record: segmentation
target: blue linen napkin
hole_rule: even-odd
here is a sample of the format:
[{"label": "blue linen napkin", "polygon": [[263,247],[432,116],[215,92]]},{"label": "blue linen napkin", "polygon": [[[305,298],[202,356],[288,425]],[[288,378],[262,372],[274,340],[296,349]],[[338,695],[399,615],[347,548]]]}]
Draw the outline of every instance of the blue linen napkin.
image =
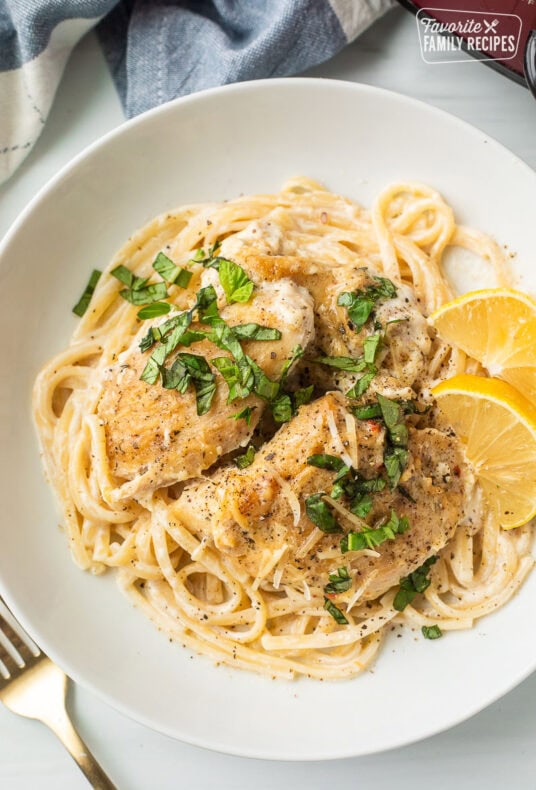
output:
[{"label": "blue linen napkin", "polygon": [[209,87],[250,79],[292,75],[328,59],[353,40],[392,4],[392,0],[0,0],[0,183],[8,178],[32,148],[45,122],[64,68],[73,47],[88,30],[98,24],[98,34],[126,113],[130,117],[171,99]]}]

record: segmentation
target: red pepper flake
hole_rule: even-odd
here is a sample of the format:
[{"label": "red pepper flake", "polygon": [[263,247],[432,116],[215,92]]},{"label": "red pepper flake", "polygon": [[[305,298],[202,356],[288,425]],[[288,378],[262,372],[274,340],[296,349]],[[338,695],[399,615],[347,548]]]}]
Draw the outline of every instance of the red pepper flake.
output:
[{"label": "red pepper flake", "polygon": [[366,421],[367,427],[371,433],[375,434],[379,433],[381,429],[380,424],[376,421],[372,420],[368,420]]},{"label": "red pepper flake", "polygon": [[459,477],[461,474],[461,470],[459,466],[457,465],[453,468],[453,472],[455,476]]}]

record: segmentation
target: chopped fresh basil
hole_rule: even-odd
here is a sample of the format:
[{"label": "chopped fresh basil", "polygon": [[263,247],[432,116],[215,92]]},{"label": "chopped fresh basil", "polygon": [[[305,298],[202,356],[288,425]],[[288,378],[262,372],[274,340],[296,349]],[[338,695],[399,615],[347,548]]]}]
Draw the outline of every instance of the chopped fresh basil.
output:
[{"label": "chopped fresh basil", "polygon": [[399,518],[393,509],[387,522],[380,527],[364,529],[359,532],[350,532],[341,540],[341,551],[344,553],[348,551],[354,551],[366,549],[373,549],[388,540],[394,540],[397,534],[402,534],[409,529],[409,520],[405,517]]},{"label": "chopped fresh basil", "polygon": [[326,495],[322,492],[318,492],[310,496],[305,499],[306,513],[309,519],[321,530],[326,533],[337,533],[343,531],[337,522],[331,510],[327,504],[322,498]]},{"label": "chopped fresh basil", "polygon": [[440,638],[444,635],[443,634],[439,626],[436,623],[435,625],[429,626],[424,625],[421,629],[423,635],[425,639],[434,640]]},{"label": "chopped fresh basil", "polygon": [[182,288],[187,288],[192,277],[193,273],[177,265],[167,256],[162,252],[160,252],[153,263],[153,269],[169,284],[175,284]]},{"label": "chopped fresh basil", "polygon": [[339,295],[337,302],[338,304],[347,308],[348,315],[355,327],[356,331],[360,331],[369,318],[373,310],[376,303],[381,300],[393,298],[397,296],[397,289],[389,279],[381,277],[373,277],[375,283],[355,292],[344,292]]},{"label": "chopped fresh basil", "polygon": [[191,379],[189,372],[179,356],[174,362],[170,368],[162,367],[160,371],[162,378],[162,386],[166,389],[175,389],[183,394],[186,391]]},{"label": "chopped fresh basil", "polygon": [[162,344],[157,347],[150,357],[140,377],[142,380],[149,384],[154,384],[157,380],[160,373],[161,366],[162,366],[166,356],[166,346]]},{"label": "chopped fresh basil", "polygon": [[253,411],[258,407],[250,407],[248,406],[231,416],[231,418],[236,420],[243,419],[249,427],[251,421]]},{"label": "chopped fresh basil", "polygon": [[377,372],[377,368],[371,364],[366,372],[359,378],[354,386],[346,393],[348,398],[359,398],[365,393]]},{"label": "chopped fresh basil", "polygon": [[215,378],[205,358],[201,356],[188,353],[180,353],[170,369],[161,367],[163,387],[169,389],[177,389],[181,394],[185,392],[190,381],[193,381],[196,394],[197,416],[205,414],[210,408],[213,397],[216,391]]},{"label": "chopped fresh basil", "polygon": [[367,363],[363,358],[355,359],[343,356],[321,356],[323,357],[318,357],[313,360],[316,363],[337,368],[345,371],[356,372],[361,372],[367,367]]},{"label": "chopped fresh basil", "polygon": [[217,294],[214,286],[210,285],[200,289],[197,293],[196,303],[192,309],[193,310],[197,309],[199,313],[199,320],[202,322],[208,322],[218,316],[217,301]]},{"label": "chopped fresh basil", "polygon": [[121,290],[119,294],[122,298],[134,305],[138,306],[151,304],[167,297],[168,296],[166,284],[163,282],[144,286],[140,288],[130,288]]},{"label": "chopped fresh basil", "polygon": [[366,337],[363,343],[364,355],[363,353],[364,361],[367,365],[373,365],[376,359],[377,355],[381,349],[383,344],[383,336],[381,332],[377,332]]},{"label": "chopped fresh basil", "polygon": [[149,350],[159,339],[158,329],[154,327],[150,327],[147,333],[140,342],[139,347],[142,352]]},{"label": "chopped fresh basil", "polygon": [[237,399],[242,399],[248,396],[251,392],[254,381],[253,375],[249,367],[245,366],[240,366],[229,357],[216,357],[211,360],[212,365],[218,370],[228,385],[229,391],[227,402],[231,402]]},{"label": "chopped fresh basil", "polygon": [[185,347],[189,347],[194,343],[199,342],[207,338],[207,332],[201,331],[188,329],[183,331],[180,337],[180,345]]},{"label": "chopped fresh basil", "polygon": [[371,496],[368,494],[358,494],[352,502],[350,509],[352,513],[360,518],[364,519],[368,514],[371,510],[373,505]]},{"label": "chopped fresh basil", "polygon": [[408,452],[406,449],[399,447],[387,447],[384,452],[384,461],[386,472],[390,482],[391,488],[393,489],[398,485],[403,471],[407,463],[408,456]]},{"label": "chopped fresh basil", "polygon": [[344,495],[351,499],[352,503],[350,508],[351,510],[355,501],[357,504],[363,494],[373,493],[381,491],[385,488],[385,481],[381,478],[364,479],[356,470],[344,466],[339,472],[334,480],[334,485],[331,494],[332,498],[337,499]]},{"label": "chopped fresh basil", "polygon": [[324,588],[324,592],[327,594],[336,594],[348,591],[352,585],[352,579],[347,568],[345,567],[340,567],[336,573],[329,573],[329,583]]},{"label": "chopped fresh basil", "polygon": [[136,276],[126,267],[122,265],[119,265],[112,270],[111,275],[113,276],[129,288],[139,288],[144,286],[148,280],[148,278],[140,278]]},{"label": "chopped fresh basil", "polygon": [[309,403],[312,397],[314,390],[314,385],[310,385],[310,386],[296,390],[293,394],[294,407],[296,411],[300,406]]},{"label": "chopped fresh basil", "polygon": [[307,458],[307,464],[319,468],[340,472],[342,468],[348,469],[341,458],[328,454],[315,454]]},{"label": "chopped fresh basil", "polygon": [[290,357],[286,360],[282,368],[280,379],[279,381],[280,389],[282,389],[287,379],[290,369],[296,361],[302,357],[304,353],[304,349],[299,344],[292,349]]},{"label": "chopped fresh basil", "polygon": [[280,388],[279,382],[272,381],[264,372],[250,357],[246,357],[247,360],[253,373],[254,381],[254,390],[257,395],[263,399],[270,402],[276,397],[279,392]]},{"label": "chopped fresh basil", "polygon": [[406,446],[408,438],[408,432],[404,422],[404,410],[402,406],[395,401],[389,399],[378,393],[377,400],[380,407],[383,419],[388,430],[390,441],[396,446]]},{"label": "chopped fresh basil", "polygon": [[253,463],[256,453],[255,449],[253,445],[249,445],[247,449],[245,454],[236,457],[234,460],[239,469],[243,469],[249,466]]},{"label": "chopped fresh basil", "polygon": [[231,327],[238,340],[272,341],[281,339],[281,332],[275,328],[265,327],[255,323],[250,323]]},{"label": "chopped fresh basil", "polygon": [[410,604],[418,593],[422,593],[429,587],[430,583],[429,575],[431,567],[437,560],[438,556],[431,556],[417,569],[408,576],[400,579],[400,587],[394,599],[393,606],[397,611],[403,611],[408,604]]},{"label": "chopped fresh basil", "polygon": [[324,600],[324,607],[338,624],[343,625],[347,625],[349,621],[347,619],[340,609],[331,601],[325,597]]},{"label": "chopped fresh basil", "polygon": [[188,264],[201,263],[205,268],[213,266],[215,261],[217,261],[217,254],[221,246],[221,241],[216,241],[207,251],[203,248],[199,248],[195,250],[192,256],[189,260]]},{"label": "chopped fresh basil", "polygon": [[217,386],[214,380],[209,381],[209,380],[194,379],[194,384],[196,392],[196,404],[198,417],[208,412],[210,409],[215,392],[216,392]]},{"label": "chopped fresh basil", "polygon": [[205,267],[211,267],[217,259],[215,257],[221,245],[221,241],[217,241],[208,249],[208,253],[202,248],[197,249],[190,261],[193,263],[201,263]]},{"label": "chopped fresh basil", "polygon": [[384,462],[388,478],[393,489],[398,485],[402,473],[407,463],[408,457],[407,445],[409,436],[407,427],[404,420],[404,407],[395,401],[378,394],[377,399],[381,412],[382,417],[387,429],[388,441],[384,453]]},{"label": "chopped fresh basil", "polygon": [[293,415],[293,406],[290,395],[285,393],[279,395],[272,401],[271,406],[273,416],[275,421],[279,423],[282,423],[290,421]]},{"label": "chopped fresh basil", "polygon": [[72,312],[81,318],[86,312],[97,284],[100,278],[102,273],[100,270],[94,269],[91,274],[88,282],[77,304],[72,308]]},{"label": "chopped fresh basil", "polygon": [[376,419],[381,417],[382,413],[380,407],[378,403],[374,403],[361,407],[356,407],[352,409],[354,416],[358,419],[363,420]]},{"label": "chopped fresh basil", "polygon": [[348,315],[353,324],[356,331],[360,331],[371,315],[374,305],[374,300],[364,295],[363,292],[358,291],[357,293],[345,292],[340,294],[337,301],[338,305],[347,307]]},{"label": "chopped fresh basil", "polygon": [[146,366],[141,376],[142,380],[152,384],[156,382],[159,374],[155,375],[155,367],[159,370],[167,356],[173,352],[179,344],[189,345],[193,342],[203,339],[208,335],[203,333],[188,331],[190,325],[193,319],[193,315],[196,310],[203,314],[210,310],[216,303],[217,296],[215,290],[211,285],[198,291],[196,302],[191,309],[174,316],[157,327],[151,327],[140,343],[141,352],[148,350],[157,342],[162,341],[162,345],[157,346]]},{"label": "chopped fresh basil", "polygon": [[161,316],[167,314],[171,309],[171,304],[167,302],[156,302],[147,305],[140,310],[137,315],[138,318],[144,320],[152,318]]},{"label": "chopped fresh basil", "polygon": [[125,266],[120,265],[112,270],[111,275],[128,287],[120,291],[120,296],[134,305],[141,305],[150,304],[165,298],[168,296],[166,284],[163,282],[148,285],[148,278],[142,278],[138,277]]},{"label": "chopped fresh basil", "polygon": [[242,267],[232,261],[223,258],[219,258],[219,262],[218,271],[220,282],[224,290],[227,301],[230,304],[236,302],[248,302],[252,295],[254,287],[254,283],[248,276]]}]

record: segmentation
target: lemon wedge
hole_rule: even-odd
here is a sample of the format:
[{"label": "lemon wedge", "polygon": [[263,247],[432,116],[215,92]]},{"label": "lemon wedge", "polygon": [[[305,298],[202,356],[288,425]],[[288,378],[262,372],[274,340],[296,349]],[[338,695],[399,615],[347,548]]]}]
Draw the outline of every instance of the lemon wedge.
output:
[{"label": "lemon wedge", "polygon": [[442,306],[429,318],[441,337],[448,343],[459,348],[482,364],[491,375],[506,380],[519,390],[531,401],[536,401],[536,301],[526,294],[512,289],[494,288],[470,292]]},{"label": "lemon wedge", "polygon": [[536,515],[536,407],[508,383],[494,378],[462,374],[440,383],[431,391],[439,407],[447,417],[461,442],[465,445],[467,458],[474,468],[489,504],[496,508],[501,526],[506,529],[517,527],[526,523]]}]

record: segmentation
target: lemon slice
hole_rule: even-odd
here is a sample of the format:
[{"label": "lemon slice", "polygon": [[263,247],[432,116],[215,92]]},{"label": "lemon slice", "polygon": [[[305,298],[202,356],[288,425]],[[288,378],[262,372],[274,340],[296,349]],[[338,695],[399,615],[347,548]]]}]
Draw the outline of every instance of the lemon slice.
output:
[{"label": "lemon slice", "polygon": [[512,289],[494,288],[467,293],[459,298],[444,305],[431,316],[431,320],[441,337],[448,343],[459,348],[482,364],[491,375],[505,379],[532,401],[536,401],[536,301],[527,295]]},{"label": "lemon slice", "polygon": [[490,505],[496,507],[501,526],[506,529],[517,527],[527,522],[536,515],[536,408],[508,383],[492,378],[462,374],[440,383],[432,391],[439,407],[445,414],[455,430],[460,441],[465,445],[467,458],[473,466]]}]

